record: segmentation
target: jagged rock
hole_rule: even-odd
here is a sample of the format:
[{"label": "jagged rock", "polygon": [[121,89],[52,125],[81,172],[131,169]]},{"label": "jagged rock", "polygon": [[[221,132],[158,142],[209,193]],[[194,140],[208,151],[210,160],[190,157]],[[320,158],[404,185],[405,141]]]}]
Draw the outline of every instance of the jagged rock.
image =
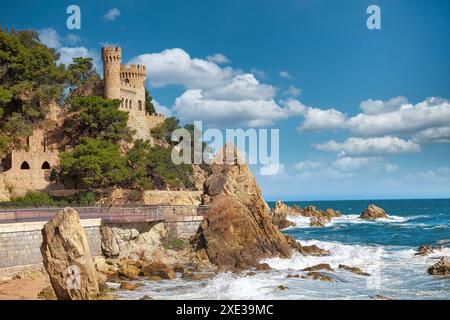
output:
[{"label": "jagged rock", "polygon": [[310,226],[315,227],[322,227],[326,226],[326,224],[330,222],[331,218],[325,217],[312,217],[310,220]]},{"label": "jagged rock", "polygon": [[152,222],[148,223],[112,223],[107,221],[103,221],[100,230],[102,251],[105,257],[112,258],[129,258],[140,255],[144,252],[149,252],[149,255],[161,245],[163,239],[167,233],[163,223],[156,223]]},{"label": "jagged rock", "polygon": [[383,209],[372,204],[371,204],[361,213],[360,217],[361,219],[370,220],[374,220],[382,218],[388,218],[388,216],[384,210]]},{"label": "jagged rock", "polygon": [[123,259],[119,261],[118,276],[124,277],[130,280],[137,280],[139,277],[141,273],[143,266],[140,262],[128,259]]},{"label": "jagged rock", "polygon": [[447,257],[442,257],[438,262],[430,267],[429,266],[428,273],[432,275],[446,276],[450,276],[450,262]]},{"label": "jagged rock", "polygon": [[305,246],[302,245],[293,238],[290,236],[285,235],[285,237],[288,243],[291,247],[295,249],[303,255],[306,256],[326,256],[330,254],[330,252],[324,249],[322,249],[315,245]]},{"label": "jagged rock", "polygon": [[173,270],[174,272],[183,273],[185,270],[184,266],[180,264],[176,264],[173,268]]},{"label": "jagged rock", "polygon": [[139,286],[139,285],[127,282],[122,282],[120,285],[120,289],[134,291],[132,290],[136,290]]},{"label": "jagged rock", "polygon": [[308,272],[308,274],[307,275],[302,277],[302,278],[306,279],[321,280],[319,281],[329,282],[333,282],[337,281],[333,278],[329,276],[323,274],[319,272],[313,271],[312,272]]},{"label": "jagged rock", "polygon": [[355,267],[351,267],[346,265],[341,264],[337,267],[340,269],[342,269],[359,275],[364,276],[370,276],[370,274],[365,272],[359,268]]},{"label": "jagged rock", "polygon": [[445,245],[437,243],[439,244],[437,245],[421,245],[417,250],[418,252],[414,255],[420,255],[425,256],[429,254],[433,253],[437,250],[441,250],[445,248]]},{"label": "jagged rock", "polygon": [[319,264],[317,265],[303,269],[303,271],[310,271],[327,270],[333,272],[334,272],[334,269],[328,264]]},{"label": "jagged rock", "polygon": [[213,275],[211,274],[197,273],[185,272],[187,273],[183,273],[182,278],[186,279],[197,280],[202,280],[210,278]]},{"label": "jagged rock", "polygon": [[78,213],[73,208],[67,208],[55,214],[54,218],[45,224],[42,231],[43,242],[41,246],[44,267],[49,275],[52,286],[58,299],[63,300],[86,300],[97,299],[99,295],[99,289],[96,270],[91,256],[87,238],[79,219]]},{"label": "jagged rock", "polygon": [[272,270],[272,269],[269,264],[265,263],[261,263],[257,265],[256,266],[256,270],[263,271],[267,271]]},{"label": "jagged rock", "polygon": [[153,298],[147,295],[145,295],[138,300],[153,300]]},{"label": "jagged rock", "polygon": [[282,290],[282,291],[290,289],[286,286],[282,285],[278,285],[277,288],[278,290]]},{"label": "jagged rock", "polygon": [[212,205],[201,224],[193,243],[196,250],[204,250],[211,262],[227,270],[242,269],[257,265],[259,260],[266,258],[275,257],[287,258],[291,257],[291,250],[285,237],[272,222],[267,205],[264,200],[254,177],[247,165],[241,163],[236,148],[230,144],[224,147],[223,153],[231,154],[232,158],[230,164],[220,163],[211,165],[212,173],[205,182],[203,203]]},{"label": "jagged rock", "polygon": [[286,228],[295,225],[294,223],[286,219],[289,212],[289,207],[280,200],[278,200],[270,212],[272,219],[273,224],[277,226],[280,229]]},{"label": "jagged rock", "polygon": [[176,277],[174,271],[168,266],[162,262],[158,261],[155,261],[150,264],[146,266],[144,266],[143,271],[144,276],[149,277],[159,277],[163,279],[175,279]]},{"label": "jagged rock", "polygon": [[116,275],[116,274],[118,270],[116,265],[115,264],[107,263],[111,261],[107,261],[104,257],[94,257],[93,259],[95,267],[98,272],[110,277]]},{"label": "jagged rock", "polygon": [[288,278],[299,278],[302,277],[298,274],[289,274],[285,277]]}]

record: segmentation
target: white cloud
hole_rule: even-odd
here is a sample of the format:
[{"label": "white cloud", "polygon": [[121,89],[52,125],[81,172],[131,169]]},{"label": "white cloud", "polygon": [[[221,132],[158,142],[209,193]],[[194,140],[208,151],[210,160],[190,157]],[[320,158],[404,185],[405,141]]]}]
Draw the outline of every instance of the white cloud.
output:
[{"label": "white cloud", "polygon": [[380,159],[376,157],[355,157],[357,158],[349,157],[341,157],[343,158],[339,158],[332,163],[333,167],[342,172],[352,172],[361,170],[361,169],[373,166],[378,163]]},{"label": "white cloud", "polygon": [[117,8],[112,8],[107,11],[107,13],[102,17],[106,20],[110,21],[114,21],[121,15],[121,11]]},{"label": "white cloud", "polygon": [[51,48],[55,49],[60,47],[61,45],[59,34],[58,35],[57,31],[51,28],[45,28],[38,31],[39,40],[45,45]]},{"label": "white cloud", "polygon": [[450,126],[446,127],[442,127],[432,128],[421,131],[417,133],[412,136],[413,140],[414,141],[418,143],[450,143]]},{"label": "white cloud", "polygon": [[280,77],[287,79],[290,79],[294,78],[288,73],[290,72],[284,71],[280,71],[279,74]]},{"label": "white cloud", "polygon": [[385,171],[389,173],[397,172],[400,168],[398,165],[389,163],[386,163],[385,166]]},{"label": "white cloud", "polygon": [[399,154],[420,152],[421,149],[419,145],[410,140],[406,141],[396,137],[388,136],[378,138],[371,138],[365,139],[352,137],[341,143],[337,142],[334,140],[328,141],[324,143],[314,145],[315,148],[324,151],[336,152],[341,156],[372,156],[388,154]]},{"label": "white cloud", "polygon": [[447,126],[450,122],[450,104],[448,100],[437,98],[430,98],[415,105],[409,104],[404,104],[394,111],[376,114],[368,114],[362,113],[349,119],[347,123],[348,128],[355,134],[366,136],[380,136],[396,134],[413,134],[428,129]]},{"label": "white cloud", "polygon": [[408,103],[408,99],[402,96],[398,96],[386,101],[369,99],[361,102],[360,107],[364,112],[366,114],[380,114],[395,111],[399,109],[403,105]]},{"label": "white cloud", "polygon": [[324,110],[322,109],[309,107],[304,117],[304,121],[302,123],[297,129],[303,132],[310,131],[335,130],[345,128],[346,117],[344,114],[334,109],[328,109]]},{"label": "white cloud", "polygon": [[296,97],[297,95],[298,97],[301,93],[301,89],[298,88],[292,85],[290,87],[283,92],[283,94]]},{"label": "white cloud", "polygon": [[300,171],[309,171],[318,169],[322,168],[326,166],[326,162],[322,161],[318,161],[304,160],[306,161],[299,162],[294,164],[294,168]]},{"label": "white cloud", "polygon": [[171,109],[170,108],[159,103],[157,100],[153,99],[152,101],[154,106],[155,106],[155,109],[158,114],[162,114],[166,117],[172,117],[173,115],[173,113]]},{"label": "white cloud", "polygon": [[93,59],[94,66],[98,69],[99,67],[99,57],[96,51],[87,49],[88,48],[82,47],[62,47],[57,49],[60,54],[60,58],[57,62],[67,65],[73,62],[73,58],[80,57],[88,57]]},{"label": "white cloud", "polygon": [[207,60],[211,62],[213,62],[219,64],[226,64],[231,62],[225,55],[220,53],[216,53],[216,54],[208,56],[207,55]]},{"label": "white cloud", "polygon": [[148,67],[150,84],[155,87],[163,87],[169,85],[181,85],[187,90],[174,101],[172,109],[183,121],[205,120],[208,124],[220,127],[229,126],[257,126],[270,125],[277,121],[300,112],[295,106],[288,105],[280,106],[274,99],[277,93],[276,88],[271,85],[262,83],[251,73],[246,73],[229,67],[221,67],[217,63],[203,59],[191,58],[189,54],[180,48],[165,50],[159,53],[144,54],[131,59],[130,63],[143,64]]},{"label": "white cloud", "polygon": [[216,100],[206,98],[202,90],[188,90],[175,100],[173,110],[185,121],[190,122],[196,120],[200,120],[207,121],[209,125],[214,125],[220,127],[227,127],[244,126],[255,127],[269,125],[273,124],[275,121],[286,118],[292,112],[287,108],[282,108],[276,104],[274,100]]},{"label": "white cloud", "polygon": [[61,45],[64,41],[72,44],[77,42],[81,39],[78,36],[70,34],[65,37],[61,37],[56,30],[50,28],[46,28],[38,31],[39,39],[41,42],[49,47],[54,48],[60,55],[58,62],[67,65],[73,62],[72,58],[81,57],[89,57],[93,59],[93,63],[95,68],[99,69],[99,57],[98,53],[94,50],[87,49],[86,47],[70,47]]},{"label": "white cloud", "polygon": [[435,183],[440,183],[444,182],[445,183],[450,182],[450,168],[447,166],[442,166],[436,170],[432,170],[419,172],[416,174],[409,175],[406,179],[414,181],[420,180]]},{"label": "white cloud", "polygon": [[268,78],[265,72],[262,70],[256,68],[252,68],[251,71],[251,73],[255,75],[258,78],[263,80]]}]

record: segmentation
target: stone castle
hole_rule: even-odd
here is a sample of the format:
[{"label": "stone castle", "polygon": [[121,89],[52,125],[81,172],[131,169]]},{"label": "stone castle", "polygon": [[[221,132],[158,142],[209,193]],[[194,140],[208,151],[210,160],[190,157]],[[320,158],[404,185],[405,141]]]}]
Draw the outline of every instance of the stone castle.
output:
[{"label": "stone castle", "polygon": [[[148,140],[153,144],[150,129],[164,121],[164,116],[157,114],[148,114],[145,107],[146,99],[144,83],[146,79],[146,67],[142,65],[122,65],[122,52],[120,47],[103,47],[101,51],[104,75],[103,80],[103,96],[107,99],[121,99],[120,109],[129,113],[128,125],[134,132],[134,138]],[[16,196],[22,196],[29,190],[48,190],[54,187],[49,178],[51,169],[58,165],[58,151],[56,147],[47,144],[46,134],[43,129],[33,130],[33,135],[28,138],[26,147],[22,150],[14,150],[0,161],[0,201],[7,201]],[[58,107],[51,104],[49,116],[54,120],[62,124],[58,119]]]}]

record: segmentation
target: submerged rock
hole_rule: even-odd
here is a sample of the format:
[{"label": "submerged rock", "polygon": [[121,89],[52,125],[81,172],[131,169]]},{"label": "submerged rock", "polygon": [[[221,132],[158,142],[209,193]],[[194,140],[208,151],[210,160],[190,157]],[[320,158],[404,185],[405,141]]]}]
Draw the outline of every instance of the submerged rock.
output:
[{"label": "submerged rock", "polygon": [[450,276],[450,262],[447,257],[442,257],[438,262],[430,267],[429,266],[428,273],[432,275],[446,276]]},{"label": "submerged rock", "polygon": [[312,271],[323,270],[327,270],[333,272],[334,272],[334,269],[328,264],[319,264],[317,265],[303,269],[303,271]]},{"label": "submerged rock", "polygon": [[73,208],[67,208],[57,213],[48,223],[43,226],[42,232],[43,242],[41,246],[41,251],[43,258],[43,264],[49,276],[53,288],[58,299],[63,300],[88,300],[97,299],[99,295],[99,288],[97,274],[90,252],[89,246],[86,235],[79,219],[78,213]]},{"label": "submerged rock", "polygon": [[210,209],[201,224],[193,243],[196,250],[205,252],[209,260],[216,265],[226,270],[243,269],[258,265],[259,260],[272,257],[291,258],[291,249],[286,238],[273,223],[269,212],[269,208],[264,200],[254,177],[247,165],[243,164],[240,160],[237,149],[231,145],[226,145],[222,152],[229,155],[227,163],[221,162],[211,165],[212,173],[205,182],[204,188],[203,203],[211,205]]},{"label": "submerged rock", "polygon": [[331,221],[331,218],[325,217],[312,217],[310,220],[310,226],[315,227],[323,227]]},{"label": "submerged rock", "polygon": [[359,268],[355,267],[351,267],[346,265],[341,264],[337,267],[340,269],[342,269],[359,275],[364,276],[370,276],[370,274],[365,272]]},{"label": "submerged rock", "polygon": [[261,263],[257,265],[256,266],[256,270],[263,271],[268,271],[273,269],[268,265],[270,264],[265,263]]},{"label": "submerged rock", "polygon": [[278,285],[276,289],[278,290],[282,290],[282,291],[290,289],[286,286],[282,285]]},{"label": "submerged rock", "polygon": [[308,272],[308,273],[306,276],[302,276],[303,279],[310,279],[317,280],[325,282],[333,282],[337,281],[333,278],[329,276],[323,274],[319,272],[313,271],[312,272]]},{"label": "submerged rock", "polygon": [[374,220],[382,218],[388,218],[388,216],[384,210],[383,209],[372,204],[371,204],[361,213],[360,217],[361,219],[370,220]]},{"label": "submerged rock", "polygon": [[120,285],[120,289],[133,291],[137,289],[139,286],[139,285],[127,282],[122,282]]}]

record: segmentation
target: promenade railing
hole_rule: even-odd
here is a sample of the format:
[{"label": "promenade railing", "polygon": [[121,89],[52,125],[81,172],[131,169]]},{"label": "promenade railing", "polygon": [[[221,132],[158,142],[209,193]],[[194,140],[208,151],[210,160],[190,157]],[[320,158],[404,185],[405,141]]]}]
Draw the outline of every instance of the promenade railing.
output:
[{"label": "promenade railing", "polygon": [[[209,207],[201,205],[135,205],[113,206],[106,206],[72,206],[78,213],[81,219],[96,219],[124,221],[128,222],[137,221],[160,221],[183,220],[183,217],[194,216],[204,216]],[[5,223],[43,221],[48,221],[59,211],[65,207],[41,207],[37,206],[25,208],[26,207],[0,206],[0,223]]]}]

